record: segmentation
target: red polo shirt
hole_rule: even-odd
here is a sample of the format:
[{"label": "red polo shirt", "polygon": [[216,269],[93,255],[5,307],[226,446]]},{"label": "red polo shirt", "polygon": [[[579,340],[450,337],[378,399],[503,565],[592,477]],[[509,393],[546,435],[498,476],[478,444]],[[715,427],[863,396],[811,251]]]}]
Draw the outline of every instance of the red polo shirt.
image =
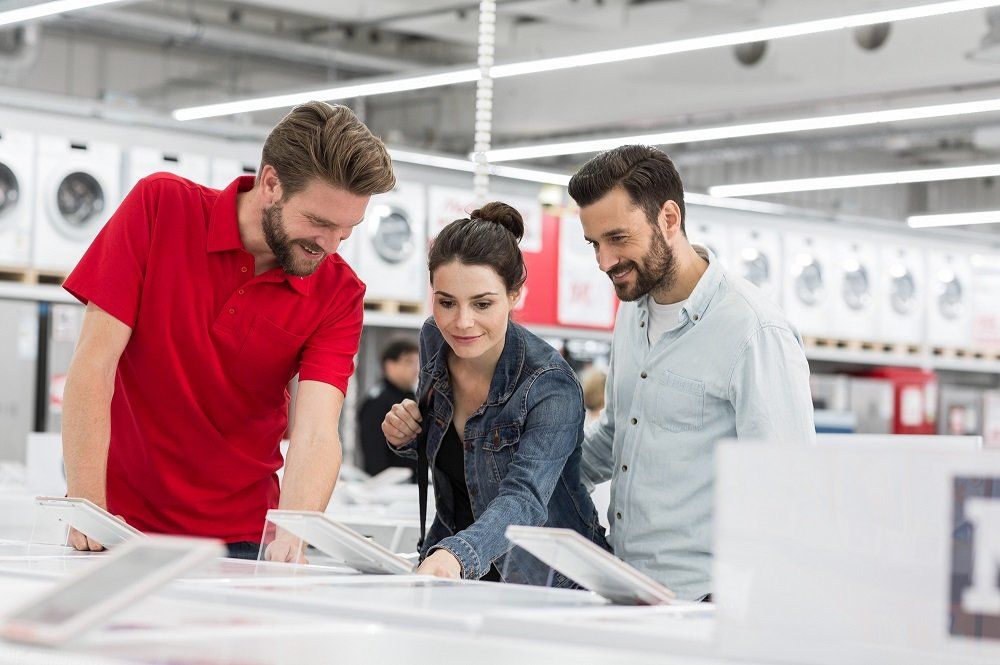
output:
[{"label": "red polo shirt", "polygon": [[107,507],[144,532],[220,537],[228,542],[260,540],[267,509],[276,507],[280,491],[275,473],[282,465],[278,442],[286,428],[289,396],[285,386],[297,372],[302,380],[322,381],[345,393],[362,327],[364,284],[338,255],[329,256],[314,274],[305,278],[290,276],[278,267],[255,277],[254,259],[241,245],[236,214],[236,192],[252,189],[253,177],[241,177],[220,192],[162,172],[138,182],[63,285],[83,303],[92,302],[133,329],[119,363],[111,409],[111,432],[107,474]]}]

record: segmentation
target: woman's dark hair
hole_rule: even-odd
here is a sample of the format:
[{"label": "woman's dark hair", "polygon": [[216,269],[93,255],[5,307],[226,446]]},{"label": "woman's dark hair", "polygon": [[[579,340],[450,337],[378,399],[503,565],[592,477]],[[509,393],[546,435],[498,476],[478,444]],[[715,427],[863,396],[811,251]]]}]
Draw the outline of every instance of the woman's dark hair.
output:
[{"label": "woman's dark hair", "polygon": [[503,280],[508,293],[518,291],[526,280],[526,270],[523,257],[518,245],[524,233],[524,224],[520,213],[513,207],[501,202],[491,202],[472,212],[469,218],[456,220],[445,227],[432,243],[428,258],[428,264],[431,282],[438,267],[456,260],[466,265],[482,265],[491,267]]}]

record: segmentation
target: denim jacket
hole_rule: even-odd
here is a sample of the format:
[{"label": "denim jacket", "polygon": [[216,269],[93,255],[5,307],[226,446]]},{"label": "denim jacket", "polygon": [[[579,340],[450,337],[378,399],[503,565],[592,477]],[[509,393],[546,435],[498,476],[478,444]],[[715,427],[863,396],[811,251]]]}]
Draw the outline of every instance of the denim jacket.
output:
[{"label": "denim jacket", "polygon": [[[505,539],[507,525],[549,526],[573,529],[602,548],[609,549],[593,503],[580,478],[584,412],[581,387],[570,367],[550,345],[514,322],[509,322],[504,345],[484,405],[470,416],[465,427],[465,473],[475,522],[461,533],[454,530],[454,503],[449,482],[434,463],[455,410],[448,369],[449,348],[432,318],[424,323],[420,337],[421,370],[417,395],[423,395],[430,383],[435,387],[429,414],[422,414],[422,427],[429,427],[427,445],[437,510],[421,551],[421,560],[436,549],[446,549],[460,561],[464,579],[480,579],[495,565],[506,582],[542,585],[549,583],[550,568]],[[415,442],[410,442],[396,451],[403,456],[416,459]],[[551,583],[556,586],[571,586],[567,579],[556,573]]]}]

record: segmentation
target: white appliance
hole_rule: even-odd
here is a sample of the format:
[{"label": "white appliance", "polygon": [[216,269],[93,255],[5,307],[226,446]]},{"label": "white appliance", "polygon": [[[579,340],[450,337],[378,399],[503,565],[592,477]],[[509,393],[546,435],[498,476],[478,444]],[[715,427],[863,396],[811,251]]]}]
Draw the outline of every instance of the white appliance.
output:
[{"label": "white appliance", "polygon": [[968,256],[960,251],[929,250],[926,255],[928,284],[927,295],[927,343],[933,346],[952,348],[968,348],[971,338],[971,323],[972,271]]},{"label": "white appliance", "polygon": [[877,245],[869,236],[854,236],[852,240],[840,239],[833,244],[834,260],[832,265],[833,317],[831,333],[835,337],[852,340],[871,341],[875,339],[878,326],[878,311],[882,302],[880,274],[880,253]]},{"label": "white appliance", "polygon": [[785,268],[783,296],[783,308],[791,321],[803,336],[831,337],[832,269],[833,258],[830,239],[812,234],[788,233],[785,238],[784,248]]},{"label": "white appliance", "polygon": [[777,230],[769,228],[759,228],[741,225],[733,225],[730,231],[730,240],[732,251],[732,259],[729,263],[730,271],[746,279],[762,290],[772,301],[780,303],[782,296],[783,273],[781,236]]},{"label": "white appliance", "polygon": [[243,160],[234,158],[213,158],[211,162],[210,175],[208,181],[209,186],[216,189],[224,189],[236,178],[245,175],[256,175],[257,169],[257,164],[252,160],[247,159]]},{"label": "white appliance", "polygon": [[367,286],[366,299],[422,303],[427,290],[426,219],[426,189],[422,184],[398,181],[396,187],[389,192],[373,196],[368,206],[365,219],[348,240],[347,244],[355,246],[348,251],[356,253],[352,266]]},{"label": "white appliance", "polygon": [[922,343],[924,339],[925,320],[927,300],[925,293],[927,286],[923,250],[913,246],[887,246],[880,244],[880,269],[881,295],[882,301],[877,313],[877,339],[881,342],[913,345]]},{"label": "white appliance", "polygon": [[0,266],[5,267],[21,268],[29,266],[31,261],[31,246],[35,168],[35,141],[32,135],[24,132],[0,130]]},{"label": "white appliance", "polygon": [[140,179],[156,172],[169,172],[187,179],[193,182],[204,185],[208,184],[210,176],[210,163],[208,157],[202,155],[190,153],[167,151],[144,146],[138,146],[130,149],[127,154],[127,161],[125,173],[124,191],[130,191]]},{"label": "white appliance", "polygon": [[731,269],[733,265],[730,239],[729,226],[722,222],[712,221],[696,221],[688,220],[686,230],[689,241],[693,244],[703,245],[709,249],[726,269]]},{"label": "white appliance", "polygon": [[32,253],[32,265],[40,270],[67,271],[72,269],[120,203],[121,149],[114,144],[96,141],[87,141],[48,135],[38,137],[37,164],[38,194],[35,201],[35,234]]}]

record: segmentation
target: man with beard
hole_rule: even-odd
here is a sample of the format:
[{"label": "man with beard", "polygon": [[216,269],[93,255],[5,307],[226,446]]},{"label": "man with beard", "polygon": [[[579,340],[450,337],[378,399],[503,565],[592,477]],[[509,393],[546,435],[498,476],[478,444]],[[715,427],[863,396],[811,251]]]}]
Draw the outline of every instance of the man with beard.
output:
[{"label": "man with beard", "polygon": [[569,192],[579,206],[585,239],[593,245],[599,268],[609,276],[622,303],[615,324],[603,415],[586,430],[582,467],[586,480],[594,485],[611,479],[610,538],[616,555],[673,589],[682,600],[711,598],[713,460],[715,443],[722,438],[757,439],[803,443],[815,440],[807,363],[798,334],[777,307],[745,279],[727,273],[707,248],[689,244],[684,231],[685,212],[682,182],[668,155],[652,147],[629,145],[605,152],[590,160],[570,181]]},{"label": "man with beard", "polygon": [[[223,538],[232,556],[256,558],[268,508],[325,510],[342,460],[337,425],[361,332],[364,286],[335,251],[363,218],[370,195],[390,190],[395,182],[386,147],[345,107],[312,102],[291,111],[265,139],[258,175],[238,178],[221,192],[163,172],[147,176],[131,191],[63,285],[87,306],[79,341],[68,375],[64,395],[63,442],[69,496],[86,498],[146,532]],[[278,446],[288,422],[288,381],[297,373],[300,380],[280,499],[276,471],[284,464]],[[266,551],[270,560],[296,560],[301,555],[293,539],[282,535]],[[72,531],[71,544],[81,550],[101,549],[101,544]]]}]

